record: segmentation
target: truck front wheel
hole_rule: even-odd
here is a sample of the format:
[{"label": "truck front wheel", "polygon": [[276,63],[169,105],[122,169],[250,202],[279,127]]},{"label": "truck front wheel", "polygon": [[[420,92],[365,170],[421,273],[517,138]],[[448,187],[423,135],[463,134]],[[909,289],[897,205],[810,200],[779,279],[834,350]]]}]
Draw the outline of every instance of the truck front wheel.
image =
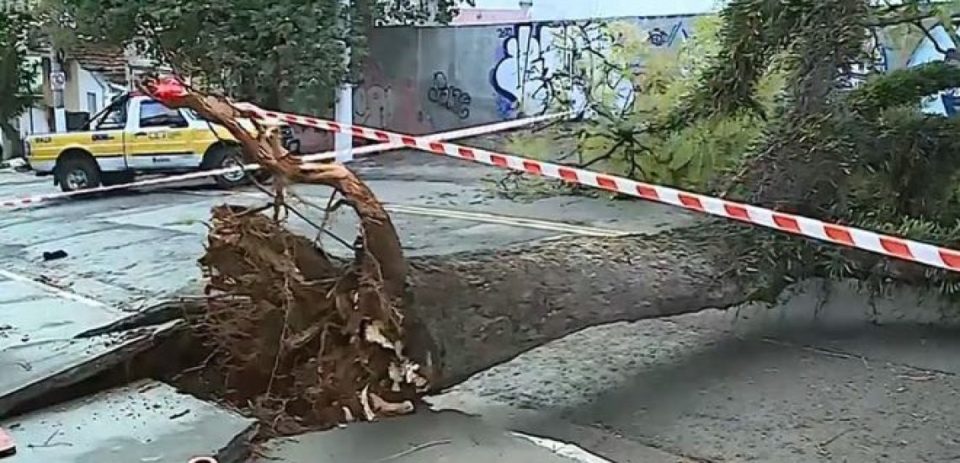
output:
[{"label": "truck front wheel", "polygon": [[[243,162],[242,153],[239,147],[231,146],[218,146],[210,151],[207,155],[204,164],[205,169],[217,169],[243,166]],[[214,177],[215,181],[219,187],[227,189],[249,184],[250,180],[248,173],[242,170],[236,170],[236,171],[225,173]]]},{"label": "truck front wheel", "polygon": [[101,183],[101,177],[99,167],[92,158],[84,156],[70,156],[60,161],[56,168],[56,179],[62,191],[68,192],[99,187]]}]

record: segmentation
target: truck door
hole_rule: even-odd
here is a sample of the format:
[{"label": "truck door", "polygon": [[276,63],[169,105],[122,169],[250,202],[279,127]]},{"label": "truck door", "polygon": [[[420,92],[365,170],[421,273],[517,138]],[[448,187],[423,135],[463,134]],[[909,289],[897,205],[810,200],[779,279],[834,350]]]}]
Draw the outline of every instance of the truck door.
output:
[{"label": "truck door", "polygon": [[168,108],[157,101],[143,98],[134,100],[131,106],[131,113],[136,117],[131,117],[127,127],[126,153],[128,166],[137,170],[176,170],[188,168],[196,168],[199,164],[199,155],[193,152],[190,136],[189,124],[179,110]]},{"label": "truck door", "polygon": [[125,170],[124,130],[127,123],[127,100],[119,100],[109,107],[97,118],[90,125],[90,135],[89,145],[84,140],[83,145],[87,147],[96,160],[101,170],[107,172]]}]

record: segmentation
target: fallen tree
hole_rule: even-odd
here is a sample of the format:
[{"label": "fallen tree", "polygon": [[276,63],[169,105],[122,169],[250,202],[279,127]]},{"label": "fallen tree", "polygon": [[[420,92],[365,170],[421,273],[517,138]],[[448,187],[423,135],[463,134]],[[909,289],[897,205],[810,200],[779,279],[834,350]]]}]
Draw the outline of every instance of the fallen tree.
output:
[{"label": "fallen tree", "polygon": [[[820,275],[929,284],[954,284],[955,276],[861,252],[823,245],[741,225],[709,221],[698,227],[654,236],[619,238],[567,238],[492,252],[405,259],[390,218],[368,188],[345,167],[334,164],[304,164],[281,148],[276,129],[256,124],[252,135],[238,121],[251,116],[222,99],[148,81],[143,89],[173,107],[187,107],[231,130],[244,154],[274,174],[273,203],[258,210],[225,205],[214,210],[207,255],[200,261],[208,277],[209,302],[191,317],[191,324],[212,349],[205,371],[219,373],[217,386],[227,400],[249,408],[280,432],[295,432],[301,425],[321,426],[410,410],[417,395],[445,387],[541,344],[590,326],[728,307],[752,300],[774,300],[789,282]],[[735,198],[772,208],[866,226],[880,217],[891,223],[936,222],[903,235],[931,234],[950,245],[958,230],[944,229],[947,217],[928,198],[956,203],[939,171],[954,173],[951,121],[920,115],[911,105],[929,92],[960,85],[956,67],[937,64],[876,79],[854,92],[844,87],[851,63],[857,63],[865,36],[862,24],[845,20],[867,16],[870,10],[863,0],[816,1],[734,0],[725,8],[721,43],[733,58],[715,60],[685,104],[651,129],[673,133],[701,120],[763,109],[754,102],[756,82],[778,52],[789,51],[788,82],[776,114],[758,116],[770,121],[725,189]],[[319,183],[333,187],[361,219],[353,259],[341,261],[283,227],[283,213],[290,211],[288,182]],[[887,109],[870,95],[890,93],[902,91],[889,101],[904,107]],[[876,191],[900,190],[879,198]],[[910,179],[906,187],[895,187],[902,178]],[[898,146],[922,147],[904,152]]]},{"label": "fallen tree", "polygon": [[[405,259],[389,216],[367,187],[341,164],[305,164],[281,148],[276,129],[256,123],[252,133],[239,121],[250,116],[220,97],[200,95],[170,82],[147,79],[141,89],[170,106],[189,108],[230,130],[247,160],[258,162],[274,175],[272,204],[257,208],[224,205],[214,208],[205,256],[199,261],[207,279],[208,300],[187,318],[198,337],[212,349],[202,373],[227,400],[247,408],[283,433],[299,431],[302,425],[329,426],[342,422],[410,411],[416,396],[460,382],[472,374],[509,359],[529,349],[590,326],[619,321],[638,320],[737,304],[746,299],[746,292],[736,279],[725,278],[729,269],[722,242],[694,230],[650,237],[606,238],[564,238],[493,252]],[[360,218],[360,232],[354,245],[354,258],[346,261],[331,256],[312,241],[284,229],[284,216],[289,207],[288,181],[331,185]]]}]

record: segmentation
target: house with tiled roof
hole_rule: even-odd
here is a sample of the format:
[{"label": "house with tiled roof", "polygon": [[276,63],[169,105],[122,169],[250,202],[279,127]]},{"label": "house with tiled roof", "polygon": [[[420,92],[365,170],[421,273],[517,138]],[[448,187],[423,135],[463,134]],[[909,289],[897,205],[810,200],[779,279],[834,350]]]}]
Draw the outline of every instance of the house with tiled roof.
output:
[{"label": "house with tiled roof", "polygon": [[68,129],[76,129],[83,125],[87,118],[101,110],[117,95],[128,90],[134,77],[152,68],[152,63],[138,56],[130,50],[122,47],[98,44],[79,44],[53,55],[49,50],[37,50],[37,55],[42,63],[42,101],[31,113],[21,118],[20,130],[23,135],[38,133],[52,132],[55,126],[53,115],[54,102],[51,78],[51,59],[57,60],[64,75],[63,94],[63,106],[66,113]]},{"label": "house with tiled roof", "polygon": [[[144,67],[149,68],[149,63],[145,63],[128,49],[116,46],[96,44],[84,44],[72,46],[57,56],[65,76],[65,81],[63,93],[65,110],[80,124],[85,116],[94,114],[100,110],[116,95],[129,89],[134,76],[142,72]],[[47,82],[44,86],[50,93],[50,86]],[[45,73],[49,80],[49,72]]]}]

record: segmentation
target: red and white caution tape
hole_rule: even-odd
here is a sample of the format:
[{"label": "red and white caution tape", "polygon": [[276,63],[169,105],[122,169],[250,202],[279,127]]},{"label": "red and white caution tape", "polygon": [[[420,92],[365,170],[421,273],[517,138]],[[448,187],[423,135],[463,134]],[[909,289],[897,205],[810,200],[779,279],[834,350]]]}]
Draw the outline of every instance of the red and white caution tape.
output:
[{"label": "red and white caution tape", "polygon": [[[135,188],[161,185],[215,176],[242,170],[250,172],[261,168],[259,164],[249,164],[242,166],[209,170],[145,180],[124,184],[105,186],[82,190],[0,200],[0,208],[20,208],[72,197]],[[499,132],[566,116],[566,114],[553,114],[508,121],[427,135],[419,138],[428,142],[434,142]],[[377,153],[407,146],[399,140],[375,145],[364,146],[347,150],[333,151],[302,156],[301,159],[306,162],[315,162],[336,159],[346,155],[352,156]]]},{"label": "red and white caution tape", "polygon": [[281,113],[266,111],[256,107],[248,107],[262,118],[315,127],[369,139],[402,144],[407,147],[443,155],[620,193],[708,214],[758,225],[780,231],[954,271],[960,271],[960,251],[902,238],[767,209],[610,175],[444,142],[390,132]]}]

